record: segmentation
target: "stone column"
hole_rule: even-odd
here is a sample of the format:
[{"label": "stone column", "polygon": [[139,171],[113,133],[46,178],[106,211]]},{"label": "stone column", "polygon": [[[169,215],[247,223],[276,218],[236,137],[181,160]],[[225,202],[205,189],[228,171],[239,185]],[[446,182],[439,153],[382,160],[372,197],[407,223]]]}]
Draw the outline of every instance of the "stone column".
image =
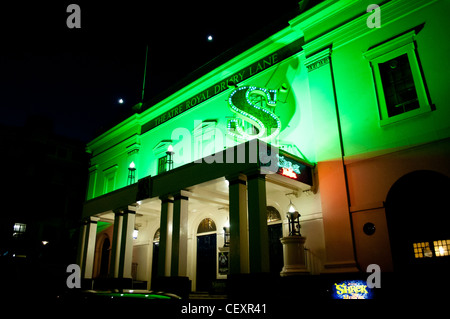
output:
[{"label": "stone column", "polygon": [[123,216],[123,212],[117,211],[114,216],[113,237],[111,248],[110,273],[110,277],[114,278],[118,278],[119,274],[120,252],[121,237],[122,230]]},{"label": "stone column", "polygon": [[123,217],[123,225],[121,245],[121,249],[120,254],[121,256],[119,268],[119,276],[122,278],[132,278],[132,265],[133,243],[133,233],[135,225],[135,221],[136,213],[130,210],[125,210]]},{"label": "stone column", "polygon": [[131,274],[133,245],[133,232],[135,224],[135,212],[130,210],[126,210],[124,211],[116,212],[115,215],[114,226],[113,241],[111,259],[111,274],[113,278],[132,278]]},{"label": "stone column", "polygon": [[265,176],[256,171],[249,174],[247,174],[248,192],[248,213],[249,235],[249,249],[250,273],[267,273],[270,271],[269,256],[268,230],[267,223],[267,215],[266,192]]},{"label": "stone column", "polygon": [[93,271],[94,257],[96,240],[97,222],[99,218],[90,216],[85,222],[82,227],[80,247],[79,254],[78,263],[81,269],[81,275],[82,279],[92,279]]},{"label": "stone column", "polygon": [[229,182],[229,209],[230,231],[229,263],[229,273],[232,274],[249,273],[249,257],[248,234],[247,202],[247,194],[245,176],[243,175],[235,175],[226,177]]},{"label": "stone column", "polygon": [[170,274],[171,261],[172,239],[172,225],[173,205],[174,201],[168,198],[168,196],[160,197],[161,201],[161,207],[160,230],[159,255],[158,256],[158,273],[157,271],[159,277],[169,276]]},{"label": "stone column", "polygon": [[187,239],[188,231],[187,227],[188,213],[188,201],[187,192],[182,191],[174,195],[173,212],[173,224],[171,260],[171,276],[187,276]]}]

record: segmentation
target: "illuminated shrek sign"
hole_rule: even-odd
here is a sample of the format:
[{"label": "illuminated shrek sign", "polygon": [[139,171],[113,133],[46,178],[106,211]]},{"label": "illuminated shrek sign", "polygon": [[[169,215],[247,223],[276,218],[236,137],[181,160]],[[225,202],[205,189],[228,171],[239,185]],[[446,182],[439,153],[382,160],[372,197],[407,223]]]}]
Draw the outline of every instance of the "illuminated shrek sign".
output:
[{"label": "illuminated shrek sign", "polygon": [[288,159],[283,156],[277,155],[278,160],[278,164],[279,170],[278,169],[279,174],[295,179],[299,178],[298,177],[301,173],[299,164],[292,161],[292,160]]},{"label": "illuminated shrek sign", "polygon": [[338,283],[334,283],[333,292],[332,298],[337,299],[373,299],[371,287],[368,286],[366,281],[362,280],[346,280]]},{"label": "illuminated shrek sign", "polygon": [[306,165],[298,160],[290,157],[284,152],[280,152],[280,154],[276,154],[277,159],[277,163],[278,169],[276,173],[289,178],[312,186],[312,176],[311,169],[312,165]]},{"label": "illuminated shrek sign", "polygon": [[[222,79],[218,82],[211,82],[207,88],[200,92],[199,92],[151,119],[142,125],[141,133],[144,133],[176,117],[185,112],[190,110],[213,97],[229,89],[230,83],[237,84],[262,72],[284,60],[301,50],[304,43],[303,38],[300,38],[274,52],[266,55],[260,59],[230,75]],[[148,101],[142,105],[141,112],[145,111],[154,105],[154,101]],[[242,105],[236,105],[237,109]],[[268,90],[270,95],[271,90]],[[252,92],[256,94],[259,92]]]},{"label": "illuminated shrek sign", "polygon": [[[253,86],[245,86],[235,89],[230,95],[228,101],[230,108],[239,118],[231,119],[228,123],[228,133],[233,136],[244,140],[248,140],[257,138],[261,140],[268,140],[277,136],[281,129],[281,124],[280,119],[268,108],[276,106],[277,91]],[[247,133],[243,126],[245,120],[256,127],[257,132],[253,133]]]}]

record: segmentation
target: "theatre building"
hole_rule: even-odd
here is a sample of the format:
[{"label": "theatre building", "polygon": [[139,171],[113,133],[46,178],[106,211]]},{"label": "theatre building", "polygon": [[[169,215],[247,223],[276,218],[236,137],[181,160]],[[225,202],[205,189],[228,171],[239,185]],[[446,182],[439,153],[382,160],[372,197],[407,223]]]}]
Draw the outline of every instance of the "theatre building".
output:
[{"label": "theatre building", "polygon": [[[92,155],[78,259],[84,280],[95,287],[107,285],[150,289],[161,278],[186,278],[192,291],[208,291],[234,275],[270,274],[289,279],[301,274],[303,278],[319,278],[328,274],[364,274],[368,265],[376,263],[384,274],[432,274],[449,265],[450,241],[448,205],[450,166],[450,106],[448,41],[450,2],[442,0],[402,0],[382,1],[378,7],[367,10],[372,1],[327,0],[304,10],[264,40],[206,71],[169,95],[137,105],[136,113],[88,143],[87,148]],[[280,239],[290,237],[288,211],[299,211],[300,233],[304,240],[299,251],[304,268],[291,270],[287,265]]]}]

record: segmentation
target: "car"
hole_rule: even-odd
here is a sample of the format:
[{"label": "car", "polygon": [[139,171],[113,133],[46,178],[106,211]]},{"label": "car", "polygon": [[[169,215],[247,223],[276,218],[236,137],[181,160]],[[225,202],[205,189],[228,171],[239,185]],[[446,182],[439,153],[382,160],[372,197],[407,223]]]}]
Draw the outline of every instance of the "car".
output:
[{"label": "car", "polygon": [[174,294],[159,291],[124,289],[114,289],[112,290],[80,290],[70,291],[62,295],[57,297],[59,303],[76,305],[81,307],[85,305],[87,306],[96,305],[105,305],[152,304],[160,304],[169,303],[172,301],[180,300],[182,298]]}]

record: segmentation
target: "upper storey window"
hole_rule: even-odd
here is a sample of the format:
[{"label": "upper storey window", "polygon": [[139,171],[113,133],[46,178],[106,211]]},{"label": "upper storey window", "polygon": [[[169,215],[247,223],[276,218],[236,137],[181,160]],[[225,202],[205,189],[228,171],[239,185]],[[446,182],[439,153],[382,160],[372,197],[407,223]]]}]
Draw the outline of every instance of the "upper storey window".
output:
[{"label": "upper storey window", "polygon": [[364,55],[370,61],[373,71],[379,106],[380,120],[380,125],[385,125],[430,111],[431,109],[415,48],[415,31],[411,31],[368,50]]},{"label": "upper storey window", "polygon": [[116,189],[116,185],[117,171],[118,166],[117,164],[108,168],[103,171],[104,175],[104,194],[114,191]]},{"label": "upper storey window", "polygon": [[386,111],[388,117],[391,117],[421,108],[420,107],[409,60],[407,54],[403,54],[391,60],[378,64],[379,71],[382,84],[382,88],[385,100]]}]

